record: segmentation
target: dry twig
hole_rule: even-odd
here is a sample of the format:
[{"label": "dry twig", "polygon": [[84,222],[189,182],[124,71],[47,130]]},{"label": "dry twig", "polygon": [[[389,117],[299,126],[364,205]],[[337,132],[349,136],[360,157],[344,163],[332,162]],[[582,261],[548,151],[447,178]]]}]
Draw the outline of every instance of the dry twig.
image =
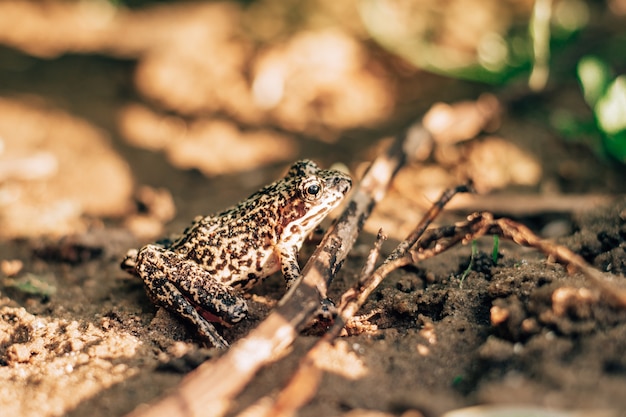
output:
[{"label": "dry twig", "polygon": [[613,281],[613,275],[604,273],[592,267],[580,256],[573,252],[568,248],[540,238],[524,225],[506,218],[494,219],[491,213],[484,212],[468,215],[467,221],[451,226],[429,230],[407,256],[411,256],[411,262],[415,263],[440,253],[461,242],[465,244],[484,235],[497,235],[515,242],[520,245],[534,248],[544,253],[557,262],[563,265],[571,272],[578,270],[589,280],[590,284],[598,288],[609,302],[621,308],[626,308],[626,290],[617,286]]},{"label": "dry twig", "polygon": [[245,387],[259,369],[282,355],[301,329],[312,319],[322,300],[326,298],[327,286],[347,255],[374,206],[383,197],[392,178],[404,162],[406,154],[411,154],[413,149],[430,135],[418,124],[408,135],[408,129],[399,135],[385,153],[378,156],[354,191],[342,215],[330,229],[303,269],[301,280],[293,286],[270,315],[246,337],[238,341],[218,359],[203,364],[183,380],[175,392],[149,407],[139,408],[129,415],[133,417],[181,416],[220,416],[225,413],[234,397]]},{"label": "dry twig", "polygon": [[422,220],[406,240],[401,243],[379,268],[374,271],[373,267],[383,238],[380,232],[375,246],[367,260],[360,280],[355,286],[344,293],[338,308],[339,314],[333,326],[309,351],[302,359],[297,370],[287,385],[278,395],[274,402],[268,399],[256,405],[256,407],[247,411],[246,416],[276,416],[287,417],[292,415],[314,397],[324,372],[316,365],[320,356],[329,350],[331,345],[345,324],[360,308],[371,293],[389,273],[400,267],[433,257],[460,243],[465,244],[484,235],[498,235],[524,246],[532,247],[543,252],[556,261],[566,266],[569,270],[576,269],[580,271],[589,279],[590,283],[600,289],[609,302],[626,309],[626,290],[618,287],[611,281],[609,276],[588,265],[584,259],[567,248],[539,238],[525,226],[506,218],[496,219],[489,213],[475,213],[467,217],[467,221],[450,226],[427,230],[426,227],[431,223],[451,197],[458,192],[468,191],[467,187],[459,187],[444,193],[425,215]]},{"label": "dry twig", "polygon": [[443,193],[426,214],[411,234],[404,241],[400,243],[388,258],[374,271],[374,267],[384,236],[379,232],[375,245],[369,255],[358,283],[343,294],[338,309],[338,314],[333,325],[327,332],[309,351],[302,359],[296,372],[292,377],[288,384],[279,394],[275,402],[261,401],[253,408],[244,413],[247,416],[278,416],[285,417],[290,416],[312,399],[317,391],[323,372],[316,364],[321,355],[328,351],[333,341],[341,332],[345,325],[358,311],[372,292],[390,272],[411,262],[412,258],[408,255],[410,250],[416,243],[428,226],[437,216],[445,205],[456,193],[469,191],[469,186],[460,186]]}]

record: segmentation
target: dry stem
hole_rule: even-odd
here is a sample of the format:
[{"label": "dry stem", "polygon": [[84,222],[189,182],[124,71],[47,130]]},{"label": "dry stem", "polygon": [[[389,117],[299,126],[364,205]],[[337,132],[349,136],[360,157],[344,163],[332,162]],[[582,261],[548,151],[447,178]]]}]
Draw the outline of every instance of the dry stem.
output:
[{"label": "dry stem", "polygon": [[[302,271],[302,277],[285,296],[274,311],[255,329],[246,337],[238,341],[222,356],[216,360],[205,363],[185,378],[177,388],[175,392],[149,407],[136,409],[130,416],[134,417],[221,416],[226,412],[232,400],[248,383],[259,369],[282,355],[301,329],[312,319],[326,293],[327,286],[347,255],[375,204],[383,197],[392,178],[405,161],[405,152],[409,152],[429,135],[418,125],[407,138],[406,130],[398,136],[386,152],[376,158],[356,189],[341,216],[328,232]],[[413,133],[419,129],[420,135]]]},{"label": "dry stem", "polygon": [[570,273],[577,269],[588,279],[591,284],[599,289],[610,303],[622,308],[626,308],[626,290],[617,286],[613,281],[613,276],[602,272],[592,267],[580,256],[573,252],[568,248],[540,238],[524,225],[506,218],[494,219],[491,213],[484,212],[468,215],[467,221],[452,226],[429,230],[420,241],[416,247],[412,248],[409,255],[414,263],[433,256],[446,250],[460,242],[465,243],[485,235],[497,235],[515,242],[520,245],[534,248],[546,254],[555,261],[564,265]]},{"label": "dry stem", "polygon": [[388,258],[374,271],[374,267],[384,236],[379,231],[375,245],[368,257],[360,279],[355,286],[345,292],[338,307],[338,314],[333,325],[329,330],[309,351],[302,359],[296,372],[287,385],[279,394],[274,403],[263,402],[264,406],[258,406],[243,413],[248,416],[277,416],[286,417],[292,415],[315,395],[323,372],[316,364],[318,357],[328,350],[334,339],[338,336],[345,325],[359,310],[371,293],[390,272],[413,261],[408,253],[446,204],[457,193],[470,191],[469,187],[464,185],[445,191],[442,195],[433,205],[410,235],[402,242],[396,248]]},{"label": "dry stem", "polygon": [[389,273],[400,267],[433,257],[460,243],[464,244],[487,234],[498,235],[524,246],[532,247],[543,252],[569,269],[578,269],[588,278],[591,284],[599,288],[609,302],[626,309],[626,290],[615,286],[608,276],[588,265],[584,259],[567,248],[539,238],[525,226],[506,218],[496,219],[489,213],[475,213],[467,217],[467,221],[451,226],[425,230],[453,195],[467,189],[460,187],[444,193],[425,215],[420,223],[406,240],[401,243],[379,268],[373,271],[373,265],[379,252],[382,236],[380,232],[375,246],[367,260],[362,277],[356,285],[344,293],[338,308],[339,314],[333,326],[310,350],[302,359],[296,372],[287,385],[278,395],[275,402],[264,401],[264,405],[253,410],[248,410],[247,416],[274,416],[287,417],[292,415],[314,397],[324,372],[316,364],[318,357],[328,350],[346,322],[358,311],[371,293]]}]

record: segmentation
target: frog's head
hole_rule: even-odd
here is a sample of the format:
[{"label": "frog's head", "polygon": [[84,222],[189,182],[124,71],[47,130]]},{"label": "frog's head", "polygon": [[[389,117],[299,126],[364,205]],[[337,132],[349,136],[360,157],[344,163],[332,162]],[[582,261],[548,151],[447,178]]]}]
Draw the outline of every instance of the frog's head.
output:
[{"label": "frog's head", "polygon": [[309,160],[303,160],[295,163],[291,166],[284,180],[289,194],[281,216],[282,230],[288,234],[302,234],[302,239],[316,228],[329,212],[338,206],[351,188],[352,181],[349,175],[337,170],[322,170],[313,162]]}]

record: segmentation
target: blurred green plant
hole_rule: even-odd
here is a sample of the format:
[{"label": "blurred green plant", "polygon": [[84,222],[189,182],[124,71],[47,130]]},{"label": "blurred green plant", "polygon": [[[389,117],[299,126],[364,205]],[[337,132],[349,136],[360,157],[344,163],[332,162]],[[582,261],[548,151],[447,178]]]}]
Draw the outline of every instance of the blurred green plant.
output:
[{"label": "blurred green plant", "polygon": [[533,90],[540,90],[545,85],[548,76],[550,51],[574,40],[577,33],[585,28],[589,19],[589,5],[582,0],[563,0],[556,2],[549,0],[536,0],[530,8],[525,8],[513,1],[488,0],[481,2],[453,2],[446,8],[436,1],[407,2],[400,0],[360,0],[358,4],[361,18],[366,29],[373,39],[386,49],[425,70],[456,78],[493,84],[503,84],[521,74],[530,74],[529,84]]},{"label": "blurred green plant", "polygon": [[55,294],[57,290],[56,286],[50,282],[53,280],[48,276],[42,276],[29,273],[18,278],[4,278],[1,284],[5,287],[13,288],[25,294],[31,295],[35,295],[43,297],[48,297]]},{"label": "blurred green plant", "polygon": [[621,162],[626,164],[626,75],[620,75],[614,78],[608,64],[600,58],[595,56],[585,56],[579,62],[577,68],[577,75],[585,100],[592,110],[595,118],[595,124],[601,135],[602,146],[605,152]]},{"label": "blurred green plant", "polygon": [[497,264],[499,253],[499,236],[495,235],[493,235],[493,244],[491,258],[494,265],[498,265]]},{"label": "blurred green plant", "polygon": [[[520,75],[527,75],[530,90],[539,91],[545,87],[549,76],[551,52],[572,51],[571,45],[576,46],[581,39],[578,35],[588,26],[592,5],[582,0],[535,0],[527,10],[509,0],[496,0],[453,2],[443,8],[435,1],[406,2],[401,0],[360,0],[358,4],[362,21],[369,34],[383,47],[420,68],[451,77],[491,84],[506,84]],[[580,120],[566,109],[556,109],[551,114],[551,123],[567,140],[585,143],[599,155],[608,155],[626,164],[626,75],[613,76],[608,62],[624,64],[626,40],[623,36],[610,36],[597,52],[607,60],[594,56],[584,56],[577,64],[577,75],[585,100],[593,111],[594,120]],[[568,74],[573,72],[569,63]],[[557,73],[563,74],[562,67]]]},{"label": "blurred green plant", "polygon": [[583,143],[592,149],[597,155],[610,157],[626,164],[626,75],[614,76],[610,66],[606,60],[594,55],[588,55],[581,58],[577,63],[576,74],[584,100],[592,110],[593,118],[582,118],[576,116],[566,109],[557,109],[551,113],[551,124],[565,138],[571,142]]}]

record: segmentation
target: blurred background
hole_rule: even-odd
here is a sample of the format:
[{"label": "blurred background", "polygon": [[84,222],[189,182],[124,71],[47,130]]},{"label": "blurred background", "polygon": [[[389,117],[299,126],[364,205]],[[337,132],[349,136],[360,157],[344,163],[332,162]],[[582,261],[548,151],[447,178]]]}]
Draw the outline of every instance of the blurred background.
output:
[{"label": "blurred background", "polygon": [[[405,236],[443,189],[473,179],[480,194],[457,196],[439,220],[446,224],[477,209],[522,221],[543,237],[556,238],[601,270],[625,274],[626,52],[626,0],[262,0],[207,2],[127,0],[0,0],[0,381],[0,409],[11,416],[121,416],[176,386],[188,366],[162,371],[164,363],[200,352],[194,332],[151,304],[141,282],[118,268],[126,250],[183,230],[194,217],[223,210],[279,177],[294,160],[305,157],[349,170],[356,181],[390,138],[410,126],[428,139],[397,176],[365,227],[366,231],[335,281],[336,292],[357,276],[374,234],[382,227],[392,242]],[[346,341],[372,372],[358,381],[327,373],[321,392],[306,415],[338,415],[359,407],[434,416],[452,408],[478,403],[522,402],[547,406],[625,410],[625,315],[589,292],[580,277],[560,277],[561,271],[542,256],[485,239],[474,263],[474,245],[438,256],[423,267],[399,270],[396,278],[386,281],[364,311],[384,310],[376,321],[384,335]],[[284,283],[277,275],[248,297],[252,315],[223,334],[235,341],[258,323],[284,294]],[[287,375],[273,366],[258,385],[264,394]],[[491,274],[494,249],[506,254]],[[610,209],[596,216],[591,209],[608,205]]]},{"label": "blurred background", "polygon": [[163,233],[163,225],[176,217],[171,229],[183,227],[194,215],[220,210],[279,176],[286,165],[300,157],[314,158],[326,166],[340,161],[357,175],[379,149],[379,140],[426,116],[424,122],[435,141],[420,157],[421,162],[403,170],[394,184],[395,200],[378,210],[391,233],[419,216],[419,210],[443,189],[472,177],[483,194],[507,190],[506,198],[492,200],[491,209],[504,213],[564,210],[624,191],[623,164],[626,160],[626,77],[626,1],[542,0],[344,0],[274,0],[211,2],[120,0],[65,0],[20,1],[0,1],[0,236],[7,238],[76,233],[97,225],[101,219],[118,219],[137,236],[148,239]]}]

